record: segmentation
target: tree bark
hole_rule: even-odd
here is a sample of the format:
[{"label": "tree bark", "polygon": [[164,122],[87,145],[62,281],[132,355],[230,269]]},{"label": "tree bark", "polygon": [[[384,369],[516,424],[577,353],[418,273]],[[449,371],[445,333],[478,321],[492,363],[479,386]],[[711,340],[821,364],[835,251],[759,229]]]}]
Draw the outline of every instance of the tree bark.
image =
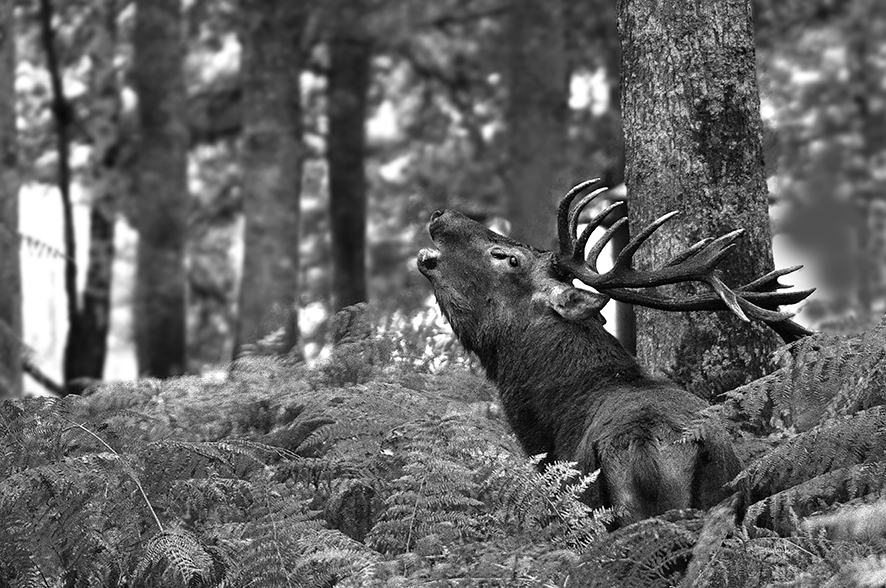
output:
[{"label": "tree bark", "polygon": [[185,265],[188,200],[187,185],[187,133],[184,119],[183,38],[180,0],[137,0],[133,39],[134,50],[132,72],[138,103],[140,130],[136,183],[139,242],[138,246],[135,294],[135,325],[139,372],[146,376],[165,377],[182,374],[186,368],[186,298],[187,286]]},{"label": "tree bark", "polygon": [[22,303],[18,224],[18,197],[19,185],[15,90],[14,83],[16,66],[14,20],[14,3],[10,0],[0,2],[0,252],[0,344],[0,398],[22,395]]},{"label": "tree bark", "polygon": [[[634,231],[671,209],[684,213],[653,236],[635,258],[639,267],[660,266],[678,252],[703,237],[742,228],[746,230],[737,250],[722,264],[727,284],[739,285],[773,269],[765,181],[752,23],[749,0],[725,0],[713,2],[618,0],[618,22],[622,53],[622,108],[626,141],[626,178]],[[637,308],[638,360],[655,373],[666,375],[693,392],[707,399],[766,373],[777,339],[763,327],[745,324],[726,313],[669,313]],[[691,292],[695,285],[680,287],[680,291]]]},{"label": "tree bark", "polygon": [[89,54],[91,65],[89,76],[89,114],[84,125],[92,144],[89,162],[88,184],[91,192],[89,256],[85,288],[82,297],[82,301],[72,322],[64,359],[65,381],[70,392],[77,391],[92,380],[102,379],[107,350],[107,338],[110,325],[112,273],[116,214],[116,203],[120,192],[125,189],[125,182],[119,159],[121,147],[121,97],[114,59],[116,52],[116,3],[112,0],[96,0],[90,15],[93,22]]},{"label": "tree bark", "polygon": [[244,26],[241,35],[243,51],[241,66],[244,93],[243,102],[242,161],[245,222],[245,249],[235,353],[239,354],[243,345],[252,339],[267,335],[263,320],[273,310],[280,324],[270,325],[271,329],[282,330],[282,342],[278,336],[275,346],[280,353],[296,350],[299,337],[297,307],[298,298],[300,197],[302,173],[302,130],[299,76],[301,72],[303,56],[302,42],[307,8],[302,0],[243,0],[241,4]]},{"label": "tree bark", "polygon": [[565,29],[562,0],[511,0],[508,25],[509,61],[507,122],[509,166],[508,191],[512,237],[527,244],[548,249],[554,248],[554,232],[557,200],[566,191],[565,158],[568,123],[568,69],[565,48]]},{"label": "tree bark", "polygon": [[333,278],[332,301],[333,312],[367,300],[366,265],[366,232],[367,194],[365,174],[366,114],[370,81],[371,41],[363,26],[365,7],[365,0],[353,0],[340,3],[332,28],[329,44],[330,64],[328,83],[328,107],[329,129],[327,140],[332,241]]}]

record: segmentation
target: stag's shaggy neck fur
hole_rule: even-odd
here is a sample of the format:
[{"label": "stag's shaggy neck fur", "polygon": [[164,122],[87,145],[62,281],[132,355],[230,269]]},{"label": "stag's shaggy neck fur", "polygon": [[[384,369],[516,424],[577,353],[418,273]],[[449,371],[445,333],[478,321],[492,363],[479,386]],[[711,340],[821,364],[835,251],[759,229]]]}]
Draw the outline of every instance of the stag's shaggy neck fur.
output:
[{"label": "stag's shaggy neck fur", "polygon": [[523,309],[509,311],[515,313],[524,312],[522,320],[482,321],[475,333],[462,332],[457,335],[479,358],[489,378],[497,383],[508,418],[515,430],[522,433],[520,440],[528,454],[548,453],[548,462],[557,459],[572,459],[590,421],[611,392],[625,387],[636,387],[650,381],[633,357],[594,318],[578,324],[565,320],[549,309],[536,309],[527,315]]}]

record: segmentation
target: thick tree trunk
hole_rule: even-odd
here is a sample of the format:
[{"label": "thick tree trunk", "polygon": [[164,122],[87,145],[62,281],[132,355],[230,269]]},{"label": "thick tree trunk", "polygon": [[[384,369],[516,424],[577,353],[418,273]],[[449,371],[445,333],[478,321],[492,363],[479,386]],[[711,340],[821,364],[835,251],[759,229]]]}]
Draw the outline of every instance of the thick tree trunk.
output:
[{"label": "thick tree trunk", "polygon": [[508,25],[509,77],[509,96],[507,112],[509,169],[508,186],[512,237],[522,242],[549,249],[553,248],[557,199],[569,188],[564,171],[568,118],[568,68],[565,49],[565,29],[562,0],[511,0]]},{"label": "thick tree trunk", "polygon": [[15,96],[15,64],[14,3],[10,0],[0,2],[0,253],[0,329],[0,398],[22,394],[22,367],[21,354],[22,332],[22,304],[18,225],[18,196],[19,186]]},{"label": "thick tree trunk", "polygon": [[182,374],[186,368],[186,299],[187,285],[185,265],[188,200],[187,187],[187,133],[184,119],[183,40],[180,0],[137,0],[134,30],[133,80],[137,95],[140,129],[136,183],[139,238],[135,295],[135,330],[139,371],[146,376],[165,377]]},{"label": "thick tree trunk", "polygon": [[366,134],[365,130],[371,59],[371,42],[363,27],[363,0],[351,1],[340,4],[329,43],[330,65],[328,85],[328,107],[329,129],[327,142],[332,240],[333,276],[332,301],[333,311],[367,300],[366,267],[366,229],[367,197],[365,173]]},{"label": "thick tree trunk", "polygon": [[[278,331],[274,349],[279,352],[290,352],[297,347],[299,336],[297,314],[299,262],[300,198],[302,171],[302,135],[299,79],[302,61],[302,38],[307,8],[301,0],[243,0],[242,60],[241,65],[244,92],[243,103],[242,159],[245,225],[245,249],[235,353],[239,354],[243,345],[253,339],[265,337],[270,329]],[[262,321],[273,310],[280,324],[266,325]]]},{"label": "thick tree trunk", "polygon": [[124,175],[119,164],[121,141],[120,129],[121,97],[114,59],[116,47],[116,13],[114,0],[99,0],[94,4],[91,16],[94,21],[89,53],[91,68],[89,76],[90,112],[85,127],[92,143],[88,179],[91,196],[89,255],[85,288],[80,306],[74,318],[65,352],[64,366],[65,380],[70,391],[75,391],[91,381],[102,379],[107,349],[107,338],[110,324],[112,272],[116,213],[116,203],[119,192],[125,189]]},{"label": "thick tree trunk", "polygon": [[[723,264],[726,283],[737,285],[769,271],[773,266],[762,152],[762,128],[756,79],[753,34],[749,0],[724,0],[713,2],[618,0],[618,21],[622,52],[622,108],[626,141],[626,183],[631,205],[633,231],[669,210],[681,210],[683,214],[660,230],[635,256],[639,267],[665,264],[673,255],[703,237],[742,228],[747,230],[738,248]],[[709,398],[764,374],[777,341],[764,327],[750,326],[725,313],[668,313],[638,308],[638,359],[655,373],[664,373],[696,394]]]}]

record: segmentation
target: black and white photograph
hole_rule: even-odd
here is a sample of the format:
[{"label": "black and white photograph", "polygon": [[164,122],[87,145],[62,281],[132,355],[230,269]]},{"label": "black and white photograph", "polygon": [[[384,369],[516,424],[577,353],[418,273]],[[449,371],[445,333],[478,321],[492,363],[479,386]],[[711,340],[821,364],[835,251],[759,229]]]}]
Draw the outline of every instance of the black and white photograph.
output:
[{"label": "black and white photograph", "polygon": [[0,0],[0,588],[886,588],[886,0]]}]

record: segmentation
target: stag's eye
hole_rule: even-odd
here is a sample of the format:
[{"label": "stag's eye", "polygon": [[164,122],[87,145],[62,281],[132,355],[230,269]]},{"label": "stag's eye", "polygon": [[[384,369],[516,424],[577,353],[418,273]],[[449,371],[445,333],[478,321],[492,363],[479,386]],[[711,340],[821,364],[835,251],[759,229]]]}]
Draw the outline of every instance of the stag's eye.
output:
[{"label": "stag's eye", "polygon": [[503,249],[498,247],[493,247],[489,252],[491,256],[495,259],[500,260],[507,260],[510,267],[515,268],[519,267],[520,263],[520,259],[515,255],[509,253]]}]

